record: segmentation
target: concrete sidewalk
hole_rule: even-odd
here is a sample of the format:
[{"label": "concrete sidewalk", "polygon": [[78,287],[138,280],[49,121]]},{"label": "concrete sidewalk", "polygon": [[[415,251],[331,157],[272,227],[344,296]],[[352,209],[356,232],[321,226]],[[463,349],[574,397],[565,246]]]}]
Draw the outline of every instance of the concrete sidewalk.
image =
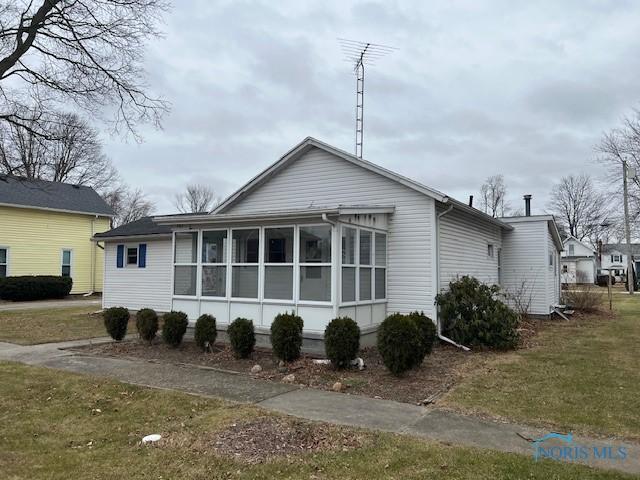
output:
[{"label": "concrete sidewalk", "polygon": [[[85,355],[63,349],[90,343],[86,340],[28,346],[21,346],[0,342],[0,360],[8,360],[74,372],[111,378],[128,383],[155,388],[178,390],[193,394],[221,398],[237,402],[252,403],[267,409],[307,419],[409,435],[452,444],[532,455],[534,446],[524,438],[539,438],[550,432],[521,425],[493,422],[469,416],[397,402],[312,389],[255,379],[246,375],[230,373],[204,367]],[[621,442],[617,440],[574,437],[574,444],[592,447],[625,446],[629,454],[624,462],[591,459],[586,465],[640,474],[640,445]],[[544,446],[556,445],[562,447],[567,445],[548,442]],[[105,341],[109,339],[94,339],[93,343]]]},{"label": "concrete sidewalk", "polygon": [[0,302],[0,311],[18,311],[36,309],[67,308],[87,306],[95,306],[97,310],[101,308],[102,302],[101,298],[91,297],[90,298],[76,299],[43,300],[24,302]]}]

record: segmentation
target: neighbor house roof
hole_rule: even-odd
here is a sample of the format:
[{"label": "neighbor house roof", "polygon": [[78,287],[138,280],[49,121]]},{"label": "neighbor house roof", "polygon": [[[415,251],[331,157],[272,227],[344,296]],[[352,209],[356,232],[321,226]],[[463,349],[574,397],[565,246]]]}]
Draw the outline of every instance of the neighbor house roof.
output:
[{"label": "neighbor house roof", "polygon": [[[626,255],[628,251],[628,247],[626,243],[618,243],[616,244],[603,244],[603,248],[602,250],[604,254],[606,254],[614,252],[618,252]],[[631,244],[632,255],[640,255],[640,244]]]},{"label": "neighbor house roof", "polygon": [[591,251],[595,253],[597,253],[595,249],[589,245],[581,241],[577,238],[574,236],[569,235],[568,237],[563,240],[563,245],[567,243],[570,239],[571,240],[575,241]]},{"label": "neighbor house roof", "polygon": [[452,198],[439,191],[422,184],[412,179],[408,178],[351,154],[312,137],[307,137],[273,164],[257,175],[216,207],[211,213],[217,215],[222,213],[249,193],[290,164],[312,149],[317,148],[332,154],[366,170],[376,173],[399,183],[443,203],[452,205],[456,208],[467,212],[484,220],[497,225],[509,231],[512,227],[506,223]]},{"label": "neighbor house roof", "polygon": [[0,174],[0,205],[22,208],[31,208],[56,211],[88,214],[104,216],[113,216],[113,210],[92,187],[65,183],[23,178],[15,176]]},{"label": "neighbor house roof", "polygon": [[140,219],[117,227],[105,232],[94,234],[93,239],[114,239],[132,237],[143,237],[148,236],[171,235],[171,228],[168,226],[158,224],[153,221],[153,217],[144,217]]}]

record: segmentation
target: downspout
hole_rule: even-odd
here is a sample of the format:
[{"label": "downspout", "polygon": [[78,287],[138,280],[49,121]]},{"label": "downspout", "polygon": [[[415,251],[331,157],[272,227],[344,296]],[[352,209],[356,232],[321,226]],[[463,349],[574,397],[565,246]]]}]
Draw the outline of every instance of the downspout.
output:
[{"label": "downspout", "polygon": [[[338,256],[337,249],[332,246],[331,250],[332,254],[332,287],[335,291],[336,297],[335,301],[333,305],[334,314],[334,318],[338,317],[339,311],[338,303],[339,305],[338,296],[339,294],[337,289],[338,283]],[[333,245],[334,236],[336,238],[336,243],[338,243],[337,234],[338,236],[337,222],[333,221],[329,219],[326,213],[321,214],[322,221],[329,224],[333,227],[331,236]],[[335,254],[335,263],[333,257]]]},{"label": "downspout", "polygon": [[[439,248],[440,244],[439,235],[440,231],[439,227],[440,219],[445,215],[449,213],[453,210],[454,206],[450,205],[446,210],[437,214],[436,223],[436,236],[435,240],[436,244],[436,291],[440,293],[440,263]],[[437,337],[441,340],[451,344],[465,351],[471,351],[468,347],[457,343],[451,339],[443,335],[438,309],[436,306],[436,315]]]},{"label": "downspout", "polygon": [[[91,288],[90,292],[87,293],[83,296],[87,297],[93,295],[95,290],[95,268],[96,246],[96,242],[91,240],[92,247],[91,248]],[[93,238],[95,231],[95,222],[97,215],[91,219],[91,238]]]}]

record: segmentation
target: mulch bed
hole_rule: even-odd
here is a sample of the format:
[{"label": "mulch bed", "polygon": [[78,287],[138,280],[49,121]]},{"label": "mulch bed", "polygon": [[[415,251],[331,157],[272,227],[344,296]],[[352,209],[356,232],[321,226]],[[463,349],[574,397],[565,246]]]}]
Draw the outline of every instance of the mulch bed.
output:
[{"label": "mulch bed", "polygon": [[[211,352],[204,353],[191,341],[186,341],[176,349],[170,348],[157,338],[151,346],[138,340],[86,346],[75,350],[95,355],[139,358],[144,360],[180,364],[195,364],[240,373],[267,380],[279,382],[287,375],[292,374],[296,377],[294,383],[313,388],[331,390],[336,382],[341,382],[343,393],[356,394],[417,404],[430,403],[446,392],[457,382],[468,363],[481,361],[485,354],[481,352],[468,353],[444,344],[437,345],[419,368],[406,372],[402,377],[394,377],[384,366],[380,356],[375,348],[363,349],[360,354],[367,368],[360,371],[355,367],[343,370],[336,370],[330,365],[318,365],[313,362],[313,357],[304,355],[298,360],[281,367],[269,350],[256,349],[249,359],[236,359],[228,345],[216,344]],[[258,363],[263,371],[252,375],[251,368]]]}]

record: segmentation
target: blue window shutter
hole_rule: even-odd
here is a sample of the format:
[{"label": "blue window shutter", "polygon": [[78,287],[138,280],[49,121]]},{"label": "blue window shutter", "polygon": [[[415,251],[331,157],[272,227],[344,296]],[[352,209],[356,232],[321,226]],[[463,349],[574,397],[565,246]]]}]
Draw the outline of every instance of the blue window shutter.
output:
[{"label": "blue window shutter", "polygon": [[147,245],[145,244],[139,244],[138,253],[138,267],[141,268],[145,268],[146,266],[146,249]]},{"label": "blue window shutter", "polygon": [[124,266],[124,245],[117,245],[117,260],[116,265],[117,263],[117,268],[123,268]]}]

